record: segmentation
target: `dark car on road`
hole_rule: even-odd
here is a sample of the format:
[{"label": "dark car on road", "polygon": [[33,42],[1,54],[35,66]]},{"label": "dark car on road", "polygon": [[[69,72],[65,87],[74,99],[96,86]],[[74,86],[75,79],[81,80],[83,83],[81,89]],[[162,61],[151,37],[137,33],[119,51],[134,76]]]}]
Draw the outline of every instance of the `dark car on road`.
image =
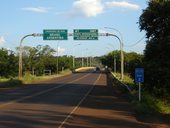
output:
[{"label": "dark car on road", "polygon": [[98,67],[96,67],[95,72],[100,72],[100,68]]}]

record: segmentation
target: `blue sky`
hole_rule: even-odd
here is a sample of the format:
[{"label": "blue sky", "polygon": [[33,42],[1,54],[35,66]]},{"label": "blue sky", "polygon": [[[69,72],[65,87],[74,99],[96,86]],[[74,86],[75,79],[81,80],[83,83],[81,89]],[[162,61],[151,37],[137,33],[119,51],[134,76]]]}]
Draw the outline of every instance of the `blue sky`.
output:
[{"label": "blue sky", "polygon": [[[105,27],[113,28],[119,30],[123,36],[124,50],[128,52],[134,51],[142,54],[145,47],[145,38],[136,45],[132,45],[134,44],[143,37],[145,36],[145,32],[140,32],[139,27],[137,23],[141,14],[143,9],[147,8],[147,0],[0,0],[0,14],[1,18],[0,22],[0,47],[6,48],[14,50],[18,47],[21,39],[24,35],[35,33],[43,33],[43,29],[67,29],[69,33],[73,33],[73,29],[98,29],[99,33],[108,32],[113,33],[120,36],[118,32],[112,29],[106,29]],[[44,41],[42,37],[29,37],[24,40],[24,45],[30,46],[45,45],[50,45],[52,48],[57,49],[57,43],[59,47],[59,55],[67,54],[68,55],[72,55],[73,53],[77,56],[90,56],[103,55],[107,53],[112,50],[119,50],[119,43],[117,39],[113,37],[99,37],[99,40],[95,41],[74,41],[71,36],[67,41]],[[72,52],[74,48],[75,52]]]}]

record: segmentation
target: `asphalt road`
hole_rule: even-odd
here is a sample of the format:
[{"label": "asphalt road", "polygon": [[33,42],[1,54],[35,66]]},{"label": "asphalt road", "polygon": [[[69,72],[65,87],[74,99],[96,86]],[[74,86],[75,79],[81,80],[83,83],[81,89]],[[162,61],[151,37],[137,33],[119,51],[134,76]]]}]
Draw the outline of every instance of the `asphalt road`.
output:
[{"label": "asphalt road", "polygon": [[21,88],[13,89],[6,91],[0,92],[0,128],[54,128],[61,127],[74,112],[84,100],[90,92],[95,84],[100,78],[100,73],[76,73],[71,75],[59,78],[57,78],[47,82],[26,86]]},{"label": "asphalt road", "polygon": [[159,124],[159,125],[146,122],[142,122],[137,119],[134,111],[132,105],[128,101],[124,95],[120,92],[117,86],[110,86],[106,73],[94,73],[82,72],[58,78],[48,81],[32,85],[25,86],[21,88],[11,89],[4,91],[0,91],[0,128],[169,128],[169,125]]}]

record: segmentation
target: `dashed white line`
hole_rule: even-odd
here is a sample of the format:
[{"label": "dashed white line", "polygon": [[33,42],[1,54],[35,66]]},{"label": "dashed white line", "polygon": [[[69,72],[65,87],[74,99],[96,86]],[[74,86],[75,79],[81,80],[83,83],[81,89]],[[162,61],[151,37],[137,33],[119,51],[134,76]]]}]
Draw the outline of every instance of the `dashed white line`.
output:
[{"label": "dashed white line", "polygon": [[82,103],[87,97],[94,87],[100,78],[101,77],[101,73],[95,82],[94,82],[92,87],[90,88],[86,94],[80,101],[77,105],[70,113],[61,124],[58,128],[62,128],[62,127],[67,121],[71,116],[79,107]]},{"label": "dashed white line", "polygon": [[17,102],[22,101],[26,99],[32,98],[39,95],[49,92],[55,89],[60,88],[64,86],[72,83],[80,80],[81,79],[82,79],[90,75],[90,73],[77,79],[70,82],[65,83],[67,84],[62,84],[53,88],[48,89],[44,91],[39,92],[29,96],[26,96],[22,98],[10,101],[6,103],[0,105],[0,108],[2,108],[9,105],[13,104]]}]

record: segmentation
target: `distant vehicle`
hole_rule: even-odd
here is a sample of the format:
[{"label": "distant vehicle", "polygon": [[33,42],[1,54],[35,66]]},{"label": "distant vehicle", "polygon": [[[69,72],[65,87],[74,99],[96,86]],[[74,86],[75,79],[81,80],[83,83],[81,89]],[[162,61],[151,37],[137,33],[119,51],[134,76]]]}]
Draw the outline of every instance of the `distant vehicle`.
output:
[{"label": "distant vehicle", "polygon": [[100,68],[98,67],[96,67],[95,71],[98,72],[100,72]]}]

